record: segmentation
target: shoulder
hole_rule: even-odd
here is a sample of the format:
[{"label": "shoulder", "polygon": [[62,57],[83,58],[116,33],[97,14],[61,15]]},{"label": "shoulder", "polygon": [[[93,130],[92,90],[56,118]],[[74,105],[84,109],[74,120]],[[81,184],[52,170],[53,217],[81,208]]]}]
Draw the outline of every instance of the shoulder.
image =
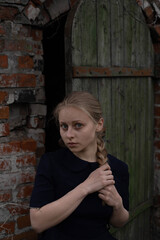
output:
[{"label": "shoulder", "polygon": [[51,166],[56,164],[57,162],[59,163],[63,160],[66,155],[67,151],[65,148],[60,148],[62,149],[59,149],[53,152],[47,152],[42,155],[40,161],[38,165],[38,168],[47,168],[51,167]]},{"label": "shoulder", "polygon": [[109,154],[108,153],[109,164],[111,168],[111,169],[115,174],[122,175],[128,175],[128,165],[123,161]]},{"label": "shoulder", "polygon": [[67,150],[66,148],[61,148],[53,152],[47,152],[43,154],[41,158],[43,159],[47,159],[52,160],[59,158],[58,159],[62,157],[66,154]]}]

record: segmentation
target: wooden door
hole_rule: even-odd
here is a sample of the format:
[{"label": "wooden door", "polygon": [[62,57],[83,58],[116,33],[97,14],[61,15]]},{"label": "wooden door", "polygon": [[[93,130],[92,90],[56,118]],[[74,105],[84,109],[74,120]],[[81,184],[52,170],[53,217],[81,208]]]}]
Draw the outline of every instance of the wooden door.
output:
[{"label": "wooden door", "polygon": [[124,161],[129,165],[130,181],[130,219],[128,224],[120,230],[115,229],[111,229],[116,237],[121,240],[150,239],[150,208],[152,204],[153,162],[153,88],[152,80],[153,72],[153,50],[149,31],[146,25],[141,11],[134,1],[126,0],[122,1],[112,0],[80,0],[69,13],[66,25],[65,38],[66,60],[66,91],[83,90],[89,91],[97,97],[102,105],[107,132],[106,139],[106,145],[108,152]]}]

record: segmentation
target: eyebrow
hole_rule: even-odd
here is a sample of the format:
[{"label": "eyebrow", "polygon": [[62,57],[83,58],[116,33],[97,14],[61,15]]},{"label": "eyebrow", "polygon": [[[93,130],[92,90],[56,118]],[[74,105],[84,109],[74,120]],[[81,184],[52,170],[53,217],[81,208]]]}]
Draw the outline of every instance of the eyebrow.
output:
[{"label": "eyebrow", "polygon": [[[79,122],[84,123],[84,121],[80,120],[75,120],[71,122],[74,123]],[[65,121],[59,121],[59,123],[68,123]]]}]

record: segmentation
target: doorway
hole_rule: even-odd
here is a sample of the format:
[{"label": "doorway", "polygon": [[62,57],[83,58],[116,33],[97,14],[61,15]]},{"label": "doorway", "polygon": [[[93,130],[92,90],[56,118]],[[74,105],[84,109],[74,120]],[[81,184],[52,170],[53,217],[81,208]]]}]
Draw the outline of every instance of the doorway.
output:
[{"label": "doorway", "polygon": [[59,132],[52,115],[53,110],[58,103],[64,98],[65,94],[65,61],[64,38],[64,29],[67,15],[57,18],[53,23],[51,23],[43,29],[43,39],[44,61],[44,69],[43,73],[45,77],[45,85],[46,103],[47,107],[46,126],[46,131],[45,150],[46,152],[55,150],[59,148],[58,141],[60,137]]}]

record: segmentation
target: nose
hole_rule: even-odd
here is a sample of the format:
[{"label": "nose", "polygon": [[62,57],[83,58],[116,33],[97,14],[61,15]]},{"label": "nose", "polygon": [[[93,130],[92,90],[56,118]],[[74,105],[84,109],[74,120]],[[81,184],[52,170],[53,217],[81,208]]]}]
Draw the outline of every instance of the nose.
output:
[{"label": "nose", "polygon": [[74,131],[72,127],[68,127],[68,129],[66,133],[66,136],[69,138],[73,138],[74,136]]}]

